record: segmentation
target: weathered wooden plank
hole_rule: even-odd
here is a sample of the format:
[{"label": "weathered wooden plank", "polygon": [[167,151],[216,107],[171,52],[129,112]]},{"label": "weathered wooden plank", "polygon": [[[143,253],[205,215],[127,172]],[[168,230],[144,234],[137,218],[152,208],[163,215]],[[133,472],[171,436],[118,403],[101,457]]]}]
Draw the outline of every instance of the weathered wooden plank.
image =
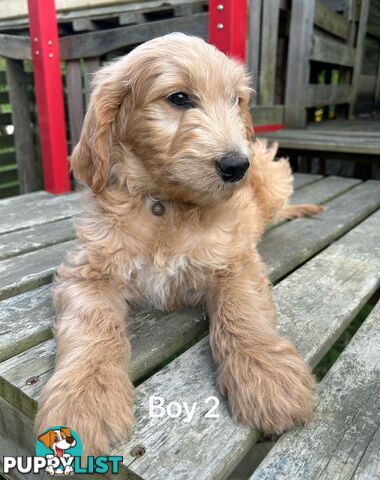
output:
[{"label": "weathered wooden plank", "polygon": [[78,194],[51,195],[45,192],[38,192],[31,194],[0,201],[0,234],[12,232],[34,226],[43,224],[70,217],[79,212],[80,208],[78,200]]},{"label": "weathered wooden plank", "polygon": [[302,0],[294,0],[292,3],[288,61],[287,68],[287,76],[285,100],[285,123],[288,128],[300,128],[304,126],[306,122],[306,113],[304,105],[304,93],[309,77],[309,58],[311,46],[313,28],[315,1],[306,2]]},{"label": "weathered wooden plank", "polygon": [[262,24],[261,20],[262,12],[262,0],[249,0],[248,7],[248,31],[249,35],[248,44],[248,68],[251,73],[253,82],[253,86],[255,89],[257,94],[259,95],[260,84],[259,80],[260,64],[260,48],[262,29]]},{"label": "weathered wooden plank", "polygon": [[315,183],[309,184],[297,191],[295,191],[290,200],[290,204],[305,203],[313,203],[320,204],[329,202],[334,198],[357,186],[361,183],[361,180],[334,176],[329,176]]},{"label": "weathered wooden plank", "polygon": [[[327,209],[317,217],[296,220],[268,231],[263,242],[259,246],[259,251],[266,263],[271,262],[268,270],[272,280],[278,280],[321,250],[348,231],[361,221],[380,207],[380,183],[375,181],[369,181],[352,189],[329,202]],[[272,258],[275,251],[276,257]]]},{"label": "weathered wooden plank", "polygon": [[[145,445],[147,453],[139,461],[127,456],[127,462],[132,470],[145,478],[176,478],[185,472],[193,472],[195,478],[224,478],[257,438],[257,432],[233,424],[224,400],[218,408],[221,417],[212,420],[202,417],[210,406],[203,403],[209,394],[219,396],[215,387],[214,368],[205,339],[139,387],[137,395],[137,428],[131,442],[118,448],[120,452],[129,454],[130,450],[136,443]],[[314,365],[322,351],[327,349],[380,283],[380,246],[377,241],[380,217],[377,213],[292,275],[274,289],[275,298],[281,312],[280,327],[284,334],[289,335],[301,350],[307,345],[312,349],[304,355]],[[17,402],[18,408],[29,415],[33,415],[40,387],[46,380],[46,373],[49,369],[49,350],[46,342],[33,349],[0,365],[1,377],[0,390],[3,397],[12,403]],[[161,395],[164,390],[166,401],[183,399],[202,403],[191,429],[180,419],[149,419],[145,408],[149,394]],[[34,376],[37,362],[44,363],[44,369],[40,371],[40,381],[31,385],[27,384],[28,376]],[[177,454],[164,455],[169,451]],[[150,432],[145,435],[145,427]]]},{"label": "weathered wooden plank", "polygon": [[0,260],[19,255],[60,243],[65,241],[72,240],[76,235],[72,219],[66,219],[51,223],[45,224],[26,229],[4,234],[0,238]]},{"label": "weathered wooden plank", "polygon": [[37,163],[34,152],[34,146],[31,123],[29,97],[28,93],[26,77],[22,60],[17,60],[6,58],[6,67],[10,100],[12,108],[12,118],[14,126],[14,138],[18,171],[18,177],[21,193],[25,193],[35,191],[41,188],[41,183],[37,169]]},{"label": "weathered wooden plank", "polygon": [[47,285],[34,290],[0,302],[1,307],[0,324],[0,362],[32,347],[51,337],[51,326],[54,316],[54,312],[51,297],[51,285]]},{"label": "weathered wooden plank", "polygon": [[380,139],[371,136],[370,139],[366,136],[358,137],[356,134],[351,136],[347,135],[335,136],[327,134],[319,130],[294,130],[291,132],[287,130],[266,134],[260,134],[261,137],[277,141],[282,149],[288,149],[311,150],[319,151],[340,152],[351,154],[363,154],[376,156],[380,154]]},{"label": "weathered wooden plank", "polygon": [[280,0],[268,0],[263,2],[262,11],[262,36],[260,44],[261,49],[260,58],[260,86],[259,103],[262,105],[273,105],[275,102],[276,65],[277,54],[278,32],[279,18]]},{"label": "weathered wooden plank", "polygon": [[359,23],[358,27],[356,45],[356,55],[354,69],[353,68],[352,87],[350,101],[350,109],[349,113],[352,118],[358,94],[359,84],[363,60],[364,50],[364,45],[366,34],[366,29],[368,20],[369,12],[370,0],[362,0],[361,2]]},{"label": "weathered wooden plank", "polygon": [[342,38],[346,40],[348,38],[349,28],[349,23],[345,17],[341,14],[336,13],[327,6],[320,0],[316,0],[314,23],[320,28],[329,32],[338,37]]},{"label": "weathered wooden plank", "polygon": [[275,124],[282,124],[284,121],[284,106],[280,105],[273,106],[267,107],[269,106],[261,106],[251,105],[251,111],[253,119],[254,126],[262,125]]},{"label": "weathered wooden plank", "polygon": [[[145,0],[138,2],[135,0],[57,0],[57,7],[58,19],[62,20],[67,19],[76,18],[82,16],[89,16],[98,15],[99,11],[104,13],[118,11],[124,8],[131,11],[146,8],[156,8],[185,3],[189,3],[193,0],[157,0],[153,1]],[[6,0],[0,0],[0,19],[18,18],[28,16],[27,5],[24,0],[13,0],[11,4]]]},{"label": "weathered wooden plank", "polygon": [[380,304],[378,304],[318,387],[318,404],[313,421],[306,428],[296,429],[283,436],[251,477],[251,480],[283,480],[287,479],[318,480],[331,478],[335,480],[364,479],[375,479],[380,478],[380,358]]},{"label": "weathered wooden plank", "polygon": [[75,242],[69,241],[50,246],[44,249],[28,253],[15,257],[0,261],[0,300],[22,293],[50,282],[58,264],[62,262],[67,251]]},{"label": "weathered wooden plank", "polygon": [[83,88],[82,83],[82,76],[80,62],[79,60],[66,61],[66,74],[67,88],[68,108],[69,120],[70,136],[71,148],[72,150],[79,140],[81,132],[84,116]]},{"label": "weathered wooden plank", "polygon": [[[15,402],[10,398],[8,389],[4,394],[4,398],[13,403],[30,417],[34,416],[37,401],[43,387],[52,374],[54,366],[55,354],[55,343],[54,339],[48,339],[51,335],[51,323],[54,316],[54,312],[51,301],[50,286],[44,286],[37,290],[37,295],[33,296],[30,292],[19,296],[16,302],[5,301],[1,302],[5,314],[0,325],[7,325],[7,321],[18,333],[22,327],[20,319],[24,320],[25,314],[29,309],[29,318],[34,314],[37,321],[32,321],[28,328],[30,337],[19,336],[16,344],[11,333],[5,331],[0,337],[0,344],[7,347],[0,349],[0,358],[3,362],[0,368],[0,377],[4,372],[4,378],[8,379],[13,378],[14,384],[28,397],[23,397],[20,403],[15,397]],[[128,330],[132,346],[132,353],[131,376],[134,381],[138,380],[154,368],[171,358],[180,348],[184,348],[204,333],[207,327],[207,320],[205,314],[193,309],[188,309],[181,312],[169,313],[155,311],[141,310],[131,313]],[[27,380],[32,376],[37,380],[29,386]],[[14,345],[14,353],[10,359],[10,343]],[[0,393],[3,393],[0,378]],[[28,346],[33,347],[25,351]]]},{"label": "weathered wooden plank", "polygon": [[[135,475],[146,480],[175,479],[187,474],[187,478],[208,479],[226,478],[243,454],[256,439],[255,431],[233,423],[224,400],[217,391],[215,383],[215,371],[208,345],[208,339],[204,339],[170,364],[137,388],[136,403],[136,426],[130,441],[118,447],[115,452],[127,453],[124,462]],[[377,213],[335,244],[295,272],[274,289],[274,297],[280,313],[280,331],[295,343],[304,357],[311,365],[315,364],[336,339],[373,292],[377,289],[380,283],[380,246],[377,239],[380,226],[380,213]],[[189,428],[182,415],[177,418],[148,418],[148,402],[151,395],[164,396],[166,406],[169,401],[187,401],[189,405],[198,401],[198,409]],[[209,419],[203,416],[211,407],[203,402],[211,395],[221,400],[218,408],[219,418]],[[145,446],[146,452],[140,459],[130,456],[131,449],[137,444]]]},{"label": "weathered wooden plank", "polygon": [[96,57],[92,58],[88,58],[83,61],[84,71],[85,95],[85,99],[86,105],[88,105],[90,97],[92,87],[91,86],[94,73],[100,68],[100,61],[99,57]]},{"label": "weathered wooden plank", "polygon": [[[330,201],[334,198],[340,195],[361,183],[361,180],[339,177],[331,176],[321,180],[316,183],[309,184],[298,190],[296,190],[290,200],[291,204],[307,203],[324,204]],[[286,220],[276,220],[268,226],[267,231],[286,223]]]},{"label": "weathered wooden plank", "polygon": [[99,56],[121,47],[144,42],[151,39],[171,32],[180,31],[199,36],[206,39],[208,38],[208,13],[201,13],[189,16],[151,22],[143,24],[81,34],[79,39],[77,35],[62,37],[60,41],[60,51],[62,59],[76,59]]},{"label": "weathered wooden plank", "polygon": [[348,66],[352,67],[355,62],[355,49],[349,46],[344,45],[321,36],[317,34],[314,34],[310,57],[311,60],[337,65]]},{"label": "weathered wooden plank", "polygon": [[[53,318],[52,308],[50,314],[45,317],[46,305],[50,305],[51,299],[50,291],[43,286],[41,295],[39,290],[35,290],[37,299],[33,298],[33,291],[15,297],[0,303],[0,310],[4,318],[2,322],[5,326],[12,317],[12,334],[0,340],[0,358],[4,359],[18,345],[22,345],[26,343],[35,345],[39,343],[39,338],[50,335],[50,328]],[[311,176],[295,174],[299,184],[304,186],[294,194],[297,202],[303,203],[312,201],[318,203],[323,203],[361,182],[356,180],[331,177],[318,181],[320,176]],[[160,319],[160,327],[164,333],[162,342],[154,350],[148,352],[146,361],[144,359],[145,370],[140,372],[142,376],[148,368],[152,368],[160,361],[167,357],[168,353],[172,352],[172,340],[171,333],[165,333],[165,322]],[[34,315],[28,310],[27,305],[37,309],[40,303],[42,315]],[[273,250],[273,257],[267,261],[270,268],[279,252]],[[187,337],[183,336],[176,343],[176,348],[180,349]],[[192,330],[189,334],[192,340],[199,332]],[[36,228],[36,231],[50,227],[50,224]],[[162,315],[156,312],[151,314],[161,319]],[[23,233],[27,238],[29,230],[15,233]],[[306,182],[311,180],[318,183],[309,183],[306,187]],[[28,325],[30,329],[23,329],[23,325]],[[20,302],[24,306],[22,310],[19,306]],[[37,240],[32,235],[33,243]],[[201,326],[206,330],[206,323]],[[70,220],[59,222],[60,223],[69,222]],[[166,324],[172,329],[172,325]],[[15,311],[20,313],[16,316]]]},{"label": "weathered wooden plank", "polygon": [[30,45],[30,41],[28,36],[20,36],[0,33],[0,55],[8,58],[22,60],[32,60],[32,54]]},{"label": "weathered wooden plank", "polygon": [[305,94],[305,107],[312,107],[318,105],[325,105],[340,104],[349,103],[351,90],[351,85],[329,85],[311,84],[306,87]]},{"label": "weathered wooden plank", "polygon": [[[16,328],[17,330],[22,333],[14,337],[19,342],[23,342],[22,337],[23,335],[22,330],[22,326],[29,319],[30,324],[30,328],[35,328],[39,335],[45,335],[47,330],[49,330],[52,319],[52,308],[49,306],[51,301],[48,287],[38,290],[37,300],[33,302],[33,292],[28,292],[28,293],[1,303],[1,310],[7,318],[14,316],[14,328],[15,330],[17,321],[21,326]],[[170,336],[170,330],[166,331],[166,328],[163,328],[163,324],[166,320],[162,320],[162,314],[158,314],[154,312],[151,317],[151,322],[155,321],[154,319],[160,318],[160,327],[164,333],[162,342],[156,345],[158,352],[151,351],[150,349],[145,349],[145,357],[144,361],[136,360],[140,365],[144,365],[136,375],[138,376],[146,373],[147,364],[151,367],[159,358],[161,362],[164,355],[163,352],[169,348],[165,338]],[[46,310],[51,313],[46,317],[42,316],[37,316],[34,321],[29,314],[28,308],[34,307],[37,312],[39,308],[42,311]],[[278,254],[279,256],[279,249],[275,248],[272,253],[272,257],[269,258],[268,262],[269,270],[274,271],[273,265],[276,263],[275,259]],[[145,338],[155,338],[155,335],[141,334],[141,329],[146,328],[142,326],[147,325],[148,321],[141,322],[141,327],[133,327],[133,320],[131,328],[136,331],[140,330],[140,335],[135,335]],[[9,348],[9,338],[8,341],[0,347],[0,354],[4,357],[5,356],[4,352],[6,348]],[[307,196],[311,193],[307,193],[308,187],[305,187],[299,191],[305,190]],[[153,362],[150,358],[156,354],[158,355]],[[178,327],[174,329],[173,325],[169,325],[172,331],[176,331]],[[53,348],[49,347],[48,349],[53,356]],[[19,306],[20,304],[25,306],[23,310]],[[183,344],[179,340],[179,349]],[[44,365],[43,367],[43,372],[47,371]],[[14,311],[18,311],[18,316],[15,315]],[[346,184],[341,186],[347,188],[348,184]],[[286,235],[283,242],[287,242]],[[304,200],[301,196],[299,200],[303,201]],[[204,322],[201,328],[205,328]],[[177,317],[175,313],[173,318]],[[195,336],[191,336],[192,340]],[[50,361],[52,365],[52,357]],[[36,325],[31,325],[36,322]],[[37,355],[33,354],[34,358]],[[199,319],[198,322],[202,323]],[[329,179],[326,179],[327,183]],[[178,348],[178,342],[176,347]],[[331,181],[330,186],[332,187]],[[320,181],[317,185],[321,183]]]},{"label": "weathered wooden plank", "polygon": [[322,179],[322,175],[299,173],[298,172],[293,174],[293,186],[295,190],[296,190],[312,183],[314,183]]}]

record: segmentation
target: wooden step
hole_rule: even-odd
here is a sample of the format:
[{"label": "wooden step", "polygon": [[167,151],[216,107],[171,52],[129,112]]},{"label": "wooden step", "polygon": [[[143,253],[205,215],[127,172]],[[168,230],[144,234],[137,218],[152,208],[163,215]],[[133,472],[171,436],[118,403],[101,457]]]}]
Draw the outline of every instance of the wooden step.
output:
[{"label": "wooden step", "polygon": [[280,439],[249,480],[322,480],[332,479],[336,480],[361,479],[375,480],[379,477],[380,465],[380,304],[379,302],[318,387],[318,404],[313,421],[306,427],[289,432]]}]

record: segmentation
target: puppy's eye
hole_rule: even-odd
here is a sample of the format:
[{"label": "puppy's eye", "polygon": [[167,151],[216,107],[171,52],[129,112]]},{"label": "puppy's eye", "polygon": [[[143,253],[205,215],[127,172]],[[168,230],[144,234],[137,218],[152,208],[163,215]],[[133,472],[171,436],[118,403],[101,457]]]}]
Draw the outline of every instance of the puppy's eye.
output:
[{"label": "puppy's eye", "polygon": [[168,97],[169,102],[180,108],[185,109],[195,108],[195,104],[193,100],[186,93],[182,92],[176,92]]}]

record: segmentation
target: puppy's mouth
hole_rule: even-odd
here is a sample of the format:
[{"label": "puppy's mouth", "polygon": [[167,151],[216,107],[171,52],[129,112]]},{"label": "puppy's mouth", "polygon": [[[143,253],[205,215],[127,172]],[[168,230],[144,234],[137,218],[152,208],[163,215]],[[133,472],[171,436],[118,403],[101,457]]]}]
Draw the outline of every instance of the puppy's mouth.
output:
[{"label": "puppy's mouth", "polygon": [[64,452],[64,450],[58,447],[56,447],[56,456],[58,457],[62,457]]}]

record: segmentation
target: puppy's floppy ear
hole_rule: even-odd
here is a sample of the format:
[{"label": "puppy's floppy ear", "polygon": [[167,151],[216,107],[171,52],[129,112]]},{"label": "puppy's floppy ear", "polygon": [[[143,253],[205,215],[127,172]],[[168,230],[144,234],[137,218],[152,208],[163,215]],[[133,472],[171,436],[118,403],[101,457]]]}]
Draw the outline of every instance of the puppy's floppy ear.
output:
[{"label": "puppy's floppy ear", "polygon": [[241,114],[242,115],[246,131],[246,134],[247,140],[252,141],[253,129],[253,121],[249,105],[249,98],[247,99],[243,99],[240,104]]},{"label": "puppy's floppy ear", "polygon": [[48,430],[48,431],[38,437],[38,441],[39,439],[47,448],[51,448],[54,442],[54,438],[55,432],[51,431],[53,430]]},{"label": "puppy's floppy ear", "polygon": [[127,80],[124,66],[125,56],[122,59],[104,67],[96,74],[94,84],[95,86],[90,101],[88,110],[85,118],[79,143],[75,147],[71,156],[71,164],[74,175],[79,181],[92,189],[95,193],[99,192],[105,187],[108,177],[112,149],[115,131],[115,124],[120,106],[127,93]]},{"label": "puppy's floppy ear", "polygon": [[253,122],[251,113],[250,109],[250,105],[251,95],[255,93],[253,89],[250,86],[250,79],[244,68],[244,77],[239,89],[239,101],[241,116],[245,125],[247,141],[252,141],[253,129]]}]

